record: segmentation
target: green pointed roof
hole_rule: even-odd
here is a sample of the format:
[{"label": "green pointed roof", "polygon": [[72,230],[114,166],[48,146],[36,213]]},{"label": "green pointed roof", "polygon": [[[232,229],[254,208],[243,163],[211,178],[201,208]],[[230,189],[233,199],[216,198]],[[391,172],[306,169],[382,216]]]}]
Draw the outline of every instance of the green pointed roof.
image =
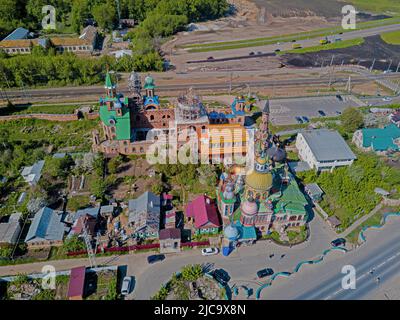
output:
[{"label": "green pointed roof", "polygon": [[144,88],[147,89],[155,89],[154,79],[149,74],[145,79],[145,83]]},{"label": "green pointed roof", "polygon": [[110,89],[116,88],[115,87],[115,86],[112,82],[111,77],[109,72],[107,72],[105,82],[105,88]]}]

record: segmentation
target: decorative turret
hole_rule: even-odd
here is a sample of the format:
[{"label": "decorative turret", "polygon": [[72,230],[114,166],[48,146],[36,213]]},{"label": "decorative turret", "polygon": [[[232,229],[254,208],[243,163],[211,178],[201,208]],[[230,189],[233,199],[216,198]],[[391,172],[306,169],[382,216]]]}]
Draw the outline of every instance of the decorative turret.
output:
[{"label": "decorative turret", "polygon": [[145,81],[144,88],[146,91],[146,96],[149,97],[153,97],[154,95],[154,91],[155,87],[156,87],[154,83],[154,79],[149,75],[145,77]]},{"label": "decorative turret", "polygon": [[105,84],[104,88],[106,89],[107,96],[110,97],[115,97],[116,95],[116,87],[113,83],[111,79],[110,73],[107,71],[105,80]]}]

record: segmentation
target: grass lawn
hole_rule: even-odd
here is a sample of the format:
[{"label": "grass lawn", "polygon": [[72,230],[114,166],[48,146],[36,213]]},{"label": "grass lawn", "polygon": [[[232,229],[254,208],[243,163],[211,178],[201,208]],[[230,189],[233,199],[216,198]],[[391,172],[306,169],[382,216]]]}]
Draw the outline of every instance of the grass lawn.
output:
[{"label": "grass lawn", "polygon": [[372,216],[359,226],[350,233],[346,238],[350,243],[352,243],[356,244],[358,241],[359,234],[364,227],[375,226],[380,225],[384,214],[388,212],[399,212],[400,208],[388,207],[384,207],[378,212]]},{"label": "grass lawn", "polygon": [[398,45],[400,45],[400,31],[393,31],[395,32],[390,32],[381,34],[381,36],[382,40],[389,44]]},{"label": "grass lawn", "polygon": [[376,1],[372,0],[350,0],[349,2],[353,3],[357,8],[358,9],[360,9],[373,12],[382,14],[387,12],[388,13],[400,15],[400,2],[397,0],[380,0]]},{"label": "grass lawn", "polygon": [[364,38],[355,38],[357,39],[346,40],[330,43],[328,44],[309,47],[284,51],[279,52],[280,55],[288,53],[300,53],[298,54],[317,52],[327,50],[331,50],[345,48],[360,45],[364,43]]},{"label": "grass lawn", "polygon": [[89,151],[91,147],[91,131],[100,124],[98,120],[84,120],[64,122],[57,122],[35,119],[22,119],[13,121],[1,122],[0,129],[0,141],[4,140],[10,143],[21,141],[35,141],[45,145],[47,144],[51,144],[58,148],[77,146],[77,151]]},{"label": "grass lawn", "polygon": [[29,105],[27,106],[18,106],[4,107],[0,107],[0,116],[12,115],[23,114],[32,114],[36,113],[51,114],[71,114],[80,107],[76,105],[44,105],[46,106],[40,105]]},{"label": "grass lawn", "polygon": [[[237,49],[241,48],[261,46],[273,44],[279,42],[287,42],[294,39],[301,40],[312,38],[329,36],[329,35],[341,32],[345,33],[353,30],[345,30],[340,26],[336,27],[324,28],[308,32],[302,32],[295,34],[291,34],[269,37],[263,37],[251,39],[227,41],[223,42],[219,42],[199,44],[190,44],[182,46],[182,48],[186,48],[191,52],[204,52],[226,50]],[[396,17],[392,18],[363,22],[357,24],[357,30],[367,29],[375,27],[393,24],[400,22],[400,18]]]},{"label": "grass lawn", "polygon": [[89,196],[85,195],[77,195],[79,196],[74,196],[68,199],[66,210],[70,212],[74,212],[80,209],[82,209],[90,206],[90,201]]}]

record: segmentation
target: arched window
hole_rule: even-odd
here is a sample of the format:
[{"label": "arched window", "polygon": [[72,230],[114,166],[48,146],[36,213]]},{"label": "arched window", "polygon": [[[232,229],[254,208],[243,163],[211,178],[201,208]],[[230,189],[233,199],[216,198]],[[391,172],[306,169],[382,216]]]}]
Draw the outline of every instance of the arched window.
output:
[{"label": "arched window", "polygon": [[150,118],[150,120],[154,120],[154,115],[151,115]]}]

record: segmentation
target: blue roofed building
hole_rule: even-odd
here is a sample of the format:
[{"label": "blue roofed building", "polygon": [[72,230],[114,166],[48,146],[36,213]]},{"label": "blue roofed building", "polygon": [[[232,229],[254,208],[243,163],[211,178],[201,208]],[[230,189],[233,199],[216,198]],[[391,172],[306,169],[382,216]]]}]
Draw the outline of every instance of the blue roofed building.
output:
[{"label": "blue roofed building", "polygon": [[358,130],[354,133],[352,141],[361,149],[364,151],[373,151],[379,154],[385,154],[388,152],[393,151],[397,152],[400,151],[400,128],[392,123],[383,128],[367,128]]},{"label": "blue roofed building", "polygon": [[43,207],[36,213],[31,224],[27,235],[25,241],[29,248],[44,248],[54,246],[61,246],[63,242],[64,235],[67,230],[66,226],[62,221],[63,216],[61,211],[56,211],[48,207]]},{"label": "blue roofed building", "polygon": [[27,39],[29,34],[29,30],[26,29],[22,27],[19,27],[12,32],[6,37],[2,40],[14,40]]},{"label": "blue roofed building", "polygon": [[21,173],[21,174],[24,179],[30,186],[34,186],[35,185],[39,182],[41,175],[45,162],[46,161],[42,160],[35,163],[31,166],[24,167]]}]

